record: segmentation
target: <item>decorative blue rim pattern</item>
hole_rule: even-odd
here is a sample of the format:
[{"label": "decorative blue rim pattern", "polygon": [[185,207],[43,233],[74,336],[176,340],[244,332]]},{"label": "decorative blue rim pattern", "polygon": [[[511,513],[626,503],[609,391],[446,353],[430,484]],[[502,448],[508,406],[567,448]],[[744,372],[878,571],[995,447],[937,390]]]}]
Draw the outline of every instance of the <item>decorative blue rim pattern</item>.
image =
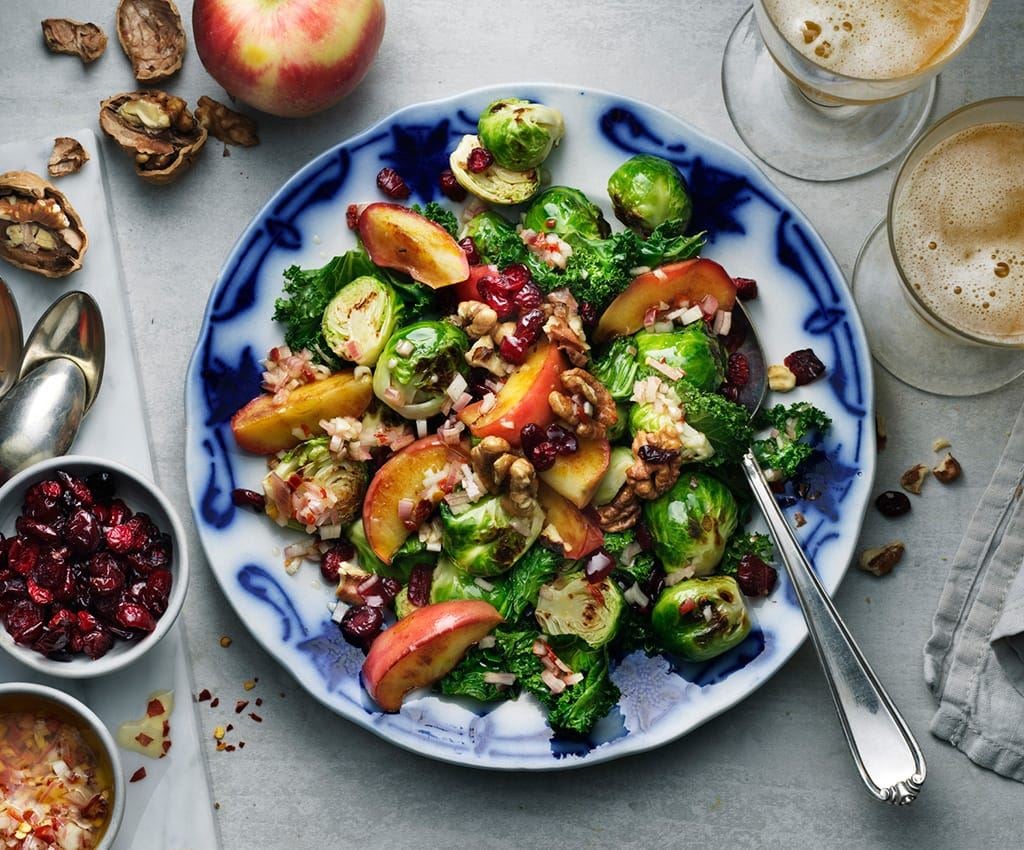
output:
[{"label": "decorative blue rim pattern", "polygon": [[[828,379],[801,389],[800,397],[818,404],[834,418],[833,432],[817,452],[803,489],[779,497],[809,520],[798,534],[828,590],[834,592],[853,553],[874,475],[873,378],[864,334],[839,268],[807,220],[748,159],[660,109],[609,93],[543,84],[484,89],[402,110],[367,131],[326,151],[294,175],[269,201],[236,243],[212,292],[186,381],[187,471],[190,500],[208,560],[229,601],[262,645],[327,707],[404,748],[450,762],[499,769],[557,769],[590,764],[653,748],[684,734],[739,701],[775,672],[807,636],[791,587],[783,576],[773,596],[752,606],[756,627],[743,645],[707,664],[695,665],[635,654],[620,660],[612,674],[623,694],[619,704],[586,740],[554,738],[530,696],[494,707],[427,694],[408,700],[399,714],[380,714],[360,684],[361,653],[343,641],[326,608],[331,593],[305,571],[288,578],[281,566],[281,550],[292,538],[262,518],[235,508],[229,495],[236,486],[255,486],[265,472],[263,461],[237,450],[229,430],[230,416],[259,391],[260,357],[282,337],[271,318],[285,268],[294,263],[314,268],[353,244],[343,222],[346,204],[378,198],[374,177],[384,164],[396,168],[413,188],[415,202],[435,198],[437,177],[459,137],[475,128],[474,116],[495,97],[515,95],[549,103],[565,113],[568,137],[548,162],[557,180],[583,189],[609,213],[603,181],[620,162],[634,153],[652,153],[675,161],[688,180],[695,205],[695,227],[709,231],[708,255],[736,274],[758,278],[762,296],[750,305],[772,363],[793,350],[812,346],[828,367]],[[809,488],[818,498],[803,500]]]}]

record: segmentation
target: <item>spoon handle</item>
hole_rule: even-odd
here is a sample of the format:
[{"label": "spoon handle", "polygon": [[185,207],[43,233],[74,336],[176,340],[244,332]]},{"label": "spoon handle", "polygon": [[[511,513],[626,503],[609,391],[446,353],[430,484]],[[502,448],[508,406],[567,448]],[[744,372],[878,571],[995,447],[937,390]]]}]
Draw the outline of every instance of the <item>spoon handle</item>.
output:
[{"label": "spoon handle", "polygon": [[828,681],[837,712],[856,765],[870,793],[879,800],[897,805],[908,805],[915,800],[925,780],[926,772],[924,757],[916,740],[856,644],[810,565],[772,493],[757,461],[749,451],[743,458],[742,466],[755,498],[765,516],[804,615],[812,641]]}]

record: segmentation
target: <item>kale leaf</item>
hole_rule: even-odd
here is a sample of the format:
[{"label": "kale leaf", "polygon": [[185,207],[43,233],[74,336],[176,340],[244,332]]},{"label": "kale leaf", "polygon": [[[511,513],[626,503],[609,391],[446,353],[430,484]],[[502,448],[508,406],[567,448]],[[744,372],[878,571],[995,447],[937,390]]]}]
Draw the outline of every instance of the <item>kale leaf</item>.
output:
[{"label": "kale leaf", "polygon": [[753,555],[770,564],[774,559],[774,548],[771,538],[766,535],[758,533],[740,533],[732,536],[728,541],[721,561],[716,571],[726,575],[735,576],[737,572],[740,560],[746,555]]},{"label": "kale leaf", "polygon": [[789,406],[778,405],[761,413],[758,418],[757,426],[772,429],[770,437],[755,442],[752,447],[756,458],[763,468],[768,471],[770,480],[776,481],[791,478],[797,471],[799,467],[815,451],[815,444],[803,438],[825,435],[831,424],[831,420],[824,412],[807,402],[799,402]]}]

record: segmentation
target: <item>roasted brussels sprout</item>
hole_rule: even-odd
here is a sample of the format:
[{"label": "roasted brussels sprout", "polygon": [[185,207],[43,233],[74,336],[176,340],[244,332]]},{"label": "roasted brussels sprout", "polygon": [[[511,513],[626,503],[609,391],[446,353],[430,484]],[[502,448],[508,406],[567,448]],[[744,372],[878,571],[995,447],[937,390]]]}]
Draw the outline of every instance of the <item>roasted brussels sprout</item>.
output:
[{"label": "roasted brussels sprout", "polygon": [[715,450],[707,436],[693,427],[681,418],[682,408],[679,417],[674,417],[667,412],[661,411],[654,404],[648,403],[634,404],[629,413],[629,425],[631,433],[635,436],[640,431],[654,433],[665,427],[671,427],[676,431],[682,444],[680,454],[682,462],[706,462],[714,456]]},{"label": "roasted brussels sprout", "polygon": [[683,473],[674,486],[661,496],[644,504],[643,513],[646,524],[654,540],[654,551],[663,563],[670,584],[679,579],[706,575],[712,572],[721,560],[727,540],[737,527],[738,515],[737,504],[730,490],[716,478],[700,472]]},{"label": "roasted brussels sprout", "polygon": [[498,165],[514,171],[525,171],[540,166],[564,135],[565,129],[563,116],[558,110],[544,105],[517,98],[503,98],[489,104],[482,113],[478,121],[478,134],[483,145],[493,156]]},{"label": "roasted brussels sprout", "polygon": [[603,646],[615,638],[625,606],[625,600],[617,584],[608,576],[596,583],[589,582],[584,573],[580,571],[560,576],[552,582],[541,587],[535,611],[535,618],[546,635],[572,635],[581,639],[594,649]]},{"label": "roasted brussels sprout", "polygon": [[625,162],[610,176],[607,187],[617,218],[624,224],[646,235],[651,233],[658,225],[668,222],[677,222],[679,234],[684,231],[692,215],[692,204],[684,178],[675,165],[665,159],[651,155],[636,155]]},{"label": "roasted brussels sprout", "polygon": [[478,214],[468,221],[459,234],[459,238],[471,237],[483,264],[495,262],[509,243],[516,244],[525,253],[525,249],[512,224],[497,213],[489,210]]},{"label": "roasted brussels sprout", "polygon": [[365,275],[359,277],[342,287],[329,303],[322,318],[322,332],[329,346],[339,357],[357,364],[371,366],[375,364],[385,344],[394,332],[401,310],[401,303],[395,291],[387,284],[372,276]]},{"label": "roasted brussels sprout", "polygon": [[360,513],[368,480],[366,465],[360,462],[334,459],[329,449],[329,437],[324,436],[305,441],[281,456],[277,464],[263,479],[267,515],[281,526],[288,525],[311,532],[322,529],[347,525]]},{"label": "roasted brussels sprout", "polygon": [[464,355],[469,346],[468,338],[462,330],[447,322],[424,321],[403,327],[391,336],[380,355],[374,372],[373,389],[379,399],[407,419],[425,419],[439,413],[447,397],[446,391],[457,374],[467,375],[468,368]]},{"label": "roasted brussels sprout", "polygon": [[635,463],[635,459],[630,448],[622,446],[616,446],[611,451],[609,464],[591,502],[596,506],[603,505],[613,500],[626,481],[626,470]]},{"label": "roasted brussels sprout", "polygon": [[521,171],[508,169],[495,162],[481,170],[475,171],[470,168],[470,160],[474,150],[484,146],[476,135],[465,135],[450,157],[449,165],[458,183],[470,193],[488,202],[501,205],[511,205],[525,202],[535,195],[540,185],[540,175],[536,167]]},{"label": "roasted brussels sprout", "polygon": [[653,361],[671,370],[680,370],[682,374],[679,380],[699,389],[711,392],[717,390],[725,378],[725,359],[720,343],[698,322],[680,330],[667,333],[656,333],[642,331],[633,337],[637,352],[636,358],[638,366],[636,375],[638,379],[654,375],[665,381],[666,371],[650,366]]},{"label": "roasted brussels sprout", "polygon": [[606,238],[610,232],[610,227],[596,204],[592,203],[583,192],[578,189],[565,186],[553,186],[546,189],[532,201],[523,221],[524,228],[540,233],[551,232],[571,243],[576,239],[597,240]]},{"label": "roasted brussels sprout", "polygon": [[723,653],[739,644],[750,632],[751,624],[739,586],[733,578],[728,576],[714,576],[707,578],[692,578],[665,589],[653,608],[651,622],[656,634],[667,649],[692,662],[705,661]]},{"label": "roasted brussels sprout", "polygon": [[489,591],[476,582],[476,577],[459,568],[447,558],[441,557],[434,569],[430,592],[430,604],[452,600],[473,599],[487,601],[501,612],[507,595],[506,579],[502,577],[493,578],[484,584],[492,587]]},{"label": "roasted brussels sprout", "polygon": [[633,393],[633,386],[636,379],[638,366],[637,355],[638,349],[632,337],[618,337],[611,344],[606,351],[593,361],[590,368],[591,373],[602,383],[616,401],[629,401]]},{"label": "roasted brussels sprout", "polygon": [[442,535],[442,551],[457,567],[473,576],[485,577],[498,575],[508,571],[529,548],[539,536],[544,524],[544,513],[537,504],[532,514],[526,517],[514,517],[503,509],[500,497],[492,496],[477,501],[470,509],[457,515],[453,514],[445,502],[441,503]]}]

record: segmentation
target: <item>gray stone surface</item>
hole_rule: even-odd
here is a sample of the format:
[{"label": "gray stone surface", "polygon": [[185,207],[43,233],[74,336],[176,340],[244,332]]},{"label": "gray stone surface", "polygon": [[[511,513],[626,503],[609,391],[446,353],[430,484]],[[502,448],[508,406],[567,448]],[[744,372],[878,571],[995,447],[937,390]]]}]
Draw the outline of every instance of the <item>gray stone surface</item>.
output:
[{"label": "gray stone surface", "polygon": [[[209,765],[226,850],[335,846],[375,848],[559,846],[574,847],[1019,847],[1021,786],[982,771],[926,731],[934,707],[921,678],[921,653],[951,554],[993,469],[1024,393],[1024,383],[979,399],[952,401],[926,396],[878,373],[878,407],[889,419],[890,444],[879,460],[878,489],[893,485],[904,467],[931,456],[930,441],[940,435],[952,439],[966,476],[946,491],[933,484],[899,527],[869,511],[862,542],[873,546],[899,535],[909,547],[898,573],[882,581],[852,570],[837,595],[838,606],[923,745],[929,764],[929,783],[910,810],[892,810],[870,801],[856,776],[813,654],[807,645],[757,694],[688,737],[658,751],[578,772],[539,776],[490,774],[438,764],[404,752],[320,708],[248,637],[203,564],[193,528],[190,535],[197,567],[186,615],[197,686],[220,690],[229,704],[244,680],[259,675],[265,723],[248,733],[245,751],[210,754]],[[262,146],[221,158],[216,144],[177,187],[148,187],[133,176],[128,163],[109,149],[109,174],[159,475],[183,516],[189,516],[183,476],[182,378],[212,281],[240,230],[276,187],[311,156],[404,105],[490,83],[541,80],[598,86],[654,102],[726,141],[741,147],[725,112],[719,84],[720,52],[745,0],[572,0],[561,2],[390,2],[388,31],[377,63],[360,89],[339,107],[301,123],[267,119],[261,123]],[[39,18],[64,15],[99,22],[113,33],[113,0],[1,0],[0,5],[0,141],[54,134],[94,123],[100,98],[133,87],[128,65],[113,39],[107,55],[90,69],[67,57],[48,57],[40,42]],[[1024,18],[1017,0],[996,0],[972,45],[941,77],[936,114],[983,97],[1017,93],[1024,73]],[[890,167],[868,177],[820,187],[773,175],[777,183],[807,212],[849,274],[864,235],[881,218],[894,170]],[[201,93],[220,94],[191,51],[182,73],[167,85],[193,102]],[[217,644],[222,633],[235,638],[227,651]],[[192,2],[178,3],[187,18]],[[214,718],[202,717],[208,734]]]}]

